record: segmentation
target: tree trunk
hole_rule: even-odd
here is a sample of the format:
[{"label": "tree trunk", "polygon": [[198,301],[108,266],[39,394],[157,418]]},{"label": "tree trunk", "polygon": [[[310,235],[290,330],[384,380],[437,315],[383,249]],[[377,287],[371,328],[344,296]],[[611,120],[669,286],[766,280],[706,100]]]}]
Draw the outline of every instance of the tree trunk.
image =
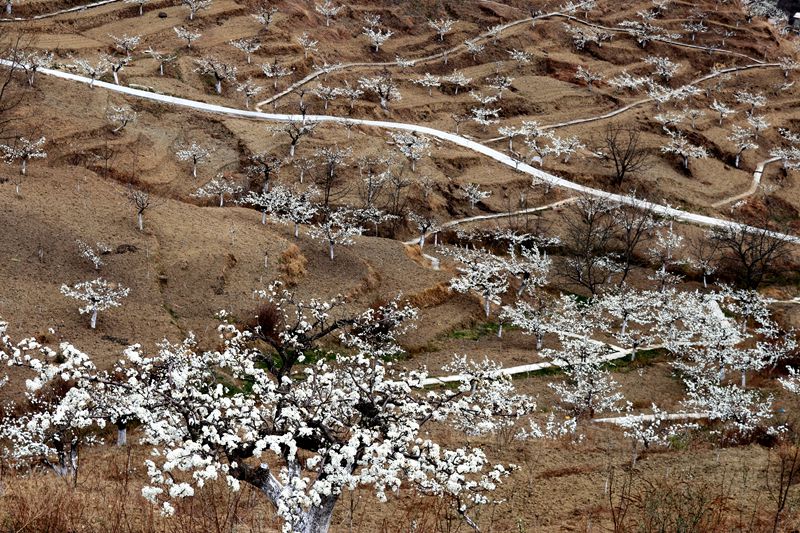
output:
[{"label": "tree trunk", "polygon": [[127,429],[126,424],[122,423],[117,425],[117,447],[127,446]]},{"label": "tree trunk", "polygon": [[21,167],[20,174],[24,176],[25,174],[26,176],[27,166],[27,159],[25,158],[23,158],[21,162]]},{"label": "tree trunk", "polygon": [[[289,155],[290,157],[294,157],[296,144],[294,142],[290,144],[290,148]],[[301,184],[302,182],[302,172],[301,174]]]},{"label": "tree trunk", "polygon": [[484,308],[485,316],[488,318],[490,315],[490,300],[488,296],[484,296]]},{"label": "tree trunk", "polygon": [[160,76],[164,76],[164,65],[162,61],[159,66],[159,70]]},{"label": "tree trunk", "polygon": [[537,333],[536,336],[536,350],[539,351],[542,349],[543,343],[543,337],[542,333]]},{"label": "tree trunk", "polygon": [[266,219],[267,213],[265,209],[263,212],[262,210],[262,218],[261,222],[263,226],[264,225],[266,224]]},{"label": "tree trunk", "polygon": [[93,309],[91,317],[90,324],[91,329],[95,329],[96,328],[96,324],[98,312],[96,308],[94,309]]},{"label": "tree trunk", "polygon": [[334,259],[334,243],[335,242],[331,241],[329,243],[329,252],[330,260],[333,261]]},{"label": "tree trunk", "polygon": [[499,324],[497,336],[498,338],[502,338],[503,330],[503,324],[502,322]]},{"label": "tree trunk", "polygon": [[137,216],[137,223],[139,231],[143,231],[143,215],[142,213],[138,213]]},{"label": "tree trunk", "polygon": [[215,83],[215,89],[217,94],[221,94],[222,90],[222,81],[220,80],[216,80]]},{"label": "tree trunk", "polygon": [[6,2],[5,11],[7,15],[11,15],[12,13],[12,2]]},{"label": "tree trunk", "polygon": [[143,14],[143,3],[140,3],[139,6],[139,16],[142,16]]},{"label": "tree trunk", "polygon": [[120,84],[119,79],[119,75],[117,70],[112,70],[113,80],[114,78],[114,83],[118,85]]},{"label": "tree trunk", "polygon": [[224,203],[224,194],[220,194],[219,197],[219,207],[223,207]]},{"label": "tree trunk", "polygon": [[741,155],[741,152],[738,152],[735,158],[735,168],[739,168],[740,159]]},{"label": "tree trunk", "polygon": [[746,371],[742,371],[741,376],[741,387],[744,388],[746,387]]},{"label": "tree trunk", "polygon": [[195,179],[197,176],[197,163],[195,162],[193,162],[192,173],[192,175]]},{"label": "tree trunk", "polygon": [[295,238],[299,238],[299,225],[296,221],[294,224],[294,236]]},{"label": "tree trunk", "polygon": [[425,241],[425,234],[423,231],[420,235],[419,242],[419,246],[421,251],[424,247]]}]

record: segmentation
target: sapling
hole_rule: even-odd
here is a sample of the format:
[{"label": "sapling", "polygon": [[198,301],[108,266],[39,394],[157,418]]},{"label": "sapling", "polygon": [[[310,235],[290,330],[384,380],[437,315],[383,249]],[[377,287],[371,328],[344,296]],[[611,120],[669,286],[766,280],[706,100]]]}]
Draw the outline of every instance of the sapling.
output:
[{"label": "sapling", "polygon": [[80,314],[84,314],[91,313],[90,327],[95,330],[98,313],[121,305],[121,299],[129,295],[130,289],[121,286],[115,283],[110,283],[106,280],[102,278],[84,282],[80,282],[72,286],[63,284],[60,289],[61,293],[68,297],[84,302],[87,304],[79,309]]}]

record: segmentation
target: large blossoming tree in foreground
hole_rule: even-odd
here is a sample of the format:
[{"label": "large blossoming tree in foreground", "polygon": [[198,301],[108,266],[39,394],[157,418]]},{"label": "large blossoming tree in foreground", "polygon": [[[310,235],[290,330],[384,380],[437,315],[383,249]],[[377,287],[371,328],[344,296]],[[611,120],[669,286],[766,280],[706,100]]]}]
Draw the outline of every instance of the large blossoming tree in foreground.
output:
[{"label": "large blossoming tree in foreground", "polygon": [[[150,483],[141,493],[170,514],[176,501],[191,496],[211,479],[225,479],[234,491],[243,482],[254,486],[273,504],[286,532],[327,532],[336,503],[344,490],[370,485],[381,499],[407,485],[422,493],[451,499],[466,522],[476,527],[469,514],[473,506],[489,502],[489,494],[509,472],[507,467],[491,464],[482,450],[475,448],[446,449],[427,436],[424,426],[444,423],[470,434],[489,432],[508,426],[533,409],[532,400],[515,394],[510,380],[489,362],[473,363],[459,357],[446,369],[462,376],[458,387],[440,390],[422,389],[426,371],[395,371],[388,359],[399,352],[396,340],[417,312],[395,300],[357,314],[347,313],[344,299],[300,301],[276,284],[259,295],[266,300],[250,329],[225,323],[219,327],[222,341],[218,350],[200,351],[191,336],[181,343],[162,342],[157,353],[148,356],[139,345],[130,347],[116,367],[107,372],[97,372],[86,357],[58,357],[50,350],[33,363],[10,344],[4,359],[37,371],[29,391],[39,390],[47,380],[68,385],[68,392],[41,416],[62,422],[72,433],[84,435],[89,427],[138,419],[144,440],[155,448],[146,464]],[[20,442],[42,442],[8,417],[2,426]],[[339,335],[338,353],[322,353],[320,343]],[[47,452],[27,447],[26,458]],[[75,466],[79,440],[73,441]],[[74,416],[63,418],[66,407]]]}]

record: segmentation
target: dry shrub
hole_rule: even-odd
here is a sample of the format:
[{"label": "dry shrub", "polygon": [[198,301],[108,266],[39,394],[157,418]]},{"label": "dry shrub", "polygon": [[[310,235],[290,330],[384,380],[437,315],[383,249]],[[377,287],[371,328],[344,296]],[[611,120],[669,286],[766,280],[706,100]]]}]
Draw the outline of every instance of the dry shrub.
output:
[{"label": "dry shrub", "polygon": [[295,244],[290,244],[288,248],[282,252],[279,258],[279,271],[282,273],[284,282],[289,286],[295,286],[307,273],[307,259]]}]

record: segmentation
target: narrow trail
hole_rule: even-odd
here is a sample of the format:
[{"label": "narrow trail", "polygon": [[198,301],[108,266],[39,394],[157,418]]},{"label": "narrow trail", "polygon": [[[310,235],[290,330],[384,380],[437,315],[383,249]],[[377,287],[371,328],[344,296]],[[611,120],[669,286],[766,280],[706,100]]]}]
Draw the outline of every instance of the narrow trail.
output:
[{"label": "narrow trail", "polygon": [[[552,209],[573,203],[579,199],[576,197],[570,197],[550,204],[508,212],[480,215],[458,219],[454,219],[441,224],[436,231],[430,231],[423,234],[426,238],[431,235],[461,225],[476,222],[506,218],[528,214],[532,214]],[[419,243],[421,235],[405,242],[404,244],[411,245]]]},{"label": "narrow trail", "polygon": [[[54,69],[41,69],[40,74],[83,84],[145,100],[153,101],[233,118],[278,122],[300,122],[304,120],[315,122],[341,124],[347,123],[366,127],[414,132],[454,144],[482,155],[510,168],[529,175],[535,180],[554,186],[599,198],[615,203],[649,211],[658,216],[669,218],[682,222],[717,228],[734,228],[741,231],[760,232],[764,230],[733,221],[694,213],[618,194],[611,193],[576,183],[543,171],[480,143],[455,134],[420,125],[387,121],[380,121],[324,115],[275,114],[234,108],[117,85]],[[768,235],[796,244],[800,242],[800,237],[769,231]],[[0,60],[0,64],[12,67],[12,61]]]},{"label": "narrow trail", "polygon": [[123,1],[121,0],[103,0],[93,3],[77,6],[48,13],[27,17],[0,18],[0,23],[9,23],[41,20],[54,17],[59,15],[84,11],[88,9],[99,7]]},{"label": "narrow trail", "polygon": [[748,190],[739,194],[725,198],[712,204],[712,207],[718,208],[729,203],[733,203],[753,195],[757,190],[761,182],[762,176],[766,166],[772,163],[780,161],[781,157],[773,157],[758,164],[753,174],[753,180]]},{"label": "narrow trail", "polygon": [[[553,368],[562,368],[568,366],[567,362],[555,361],[543,361],[543,362],[528,364],[505,368],[498,370],[496,374],[511,376],[539,371],[544,369]],[[630,356],[633,351],[613,344],[591,339],[589,339],[590,342],[608,347],[613,351],[598,358],[602,362],[610,362]],[[453,375],[430,377],[422,381],[422,386],[432,386],[461,381],[468,376],[457,374]],[[555,332],[562,335],[575,338],[582,338],[582,336],[567,332]],[[638,348],[638,351],[642,351],[657,348],[661,346],[659,345]]]},{"label": "narrow trail", "polygon": [[[581,118],[553,124],[540,126],[542,130],[551,130],[609,119],[654,101],[650,96],[636,101],[606,113],[589,117]],[[779,63],[765,63],[764,62],[728,68],[716,71],[691,81],[688,85],[696,85],[725,74],[754,69],[767,68],[780,68]],[[500,136],[480,141],[487,144],[508,139],[508,136]]]},{"label": "narrow trail", "polygon": [[[400,61],[390,61],[386,62],[359,62],[343,63],[327,66],[310,73],[303,78],[291,84],[287,88],[256,104],[256,109],[271,104],[321,76],[340,71],[365,68],[369,69],[395,67],[400,66]],[[528,23],[534,23],[539,20],[561,17],[578,23],[611,32],[631,35],[626,29],[608,27],[570,15],[560,11],[554,11],[531,17],[520,19],[498,26],[496,30],[488,30],[475,36],[471,41],[478,41],[492,39],[511,28]],[[764,61],[738,52],[714,47],[709,47],[662,38],[656,38],[652,40],[675,46],[740,57],[747,59],[757,64],[765,64]],[[415,66],[444,58],[461,51],[466,50],[466,45],[462,43],[440,52],[414,59],[406,59]],[[580,3],[577,8],[583,7]]]},{"label": "narrow trail", "polygon": [[[618,417],[598,418],[590,420],[594,423],[621,425],[633,420],[652,421],[656,421],[656,416],[651,414],[642,414],[638,415],[627,415]],[[709,418],[709,413],[696,412],[694,413],[681,413],[665,414],[658,417],[661,420],[701,420]]]}]

